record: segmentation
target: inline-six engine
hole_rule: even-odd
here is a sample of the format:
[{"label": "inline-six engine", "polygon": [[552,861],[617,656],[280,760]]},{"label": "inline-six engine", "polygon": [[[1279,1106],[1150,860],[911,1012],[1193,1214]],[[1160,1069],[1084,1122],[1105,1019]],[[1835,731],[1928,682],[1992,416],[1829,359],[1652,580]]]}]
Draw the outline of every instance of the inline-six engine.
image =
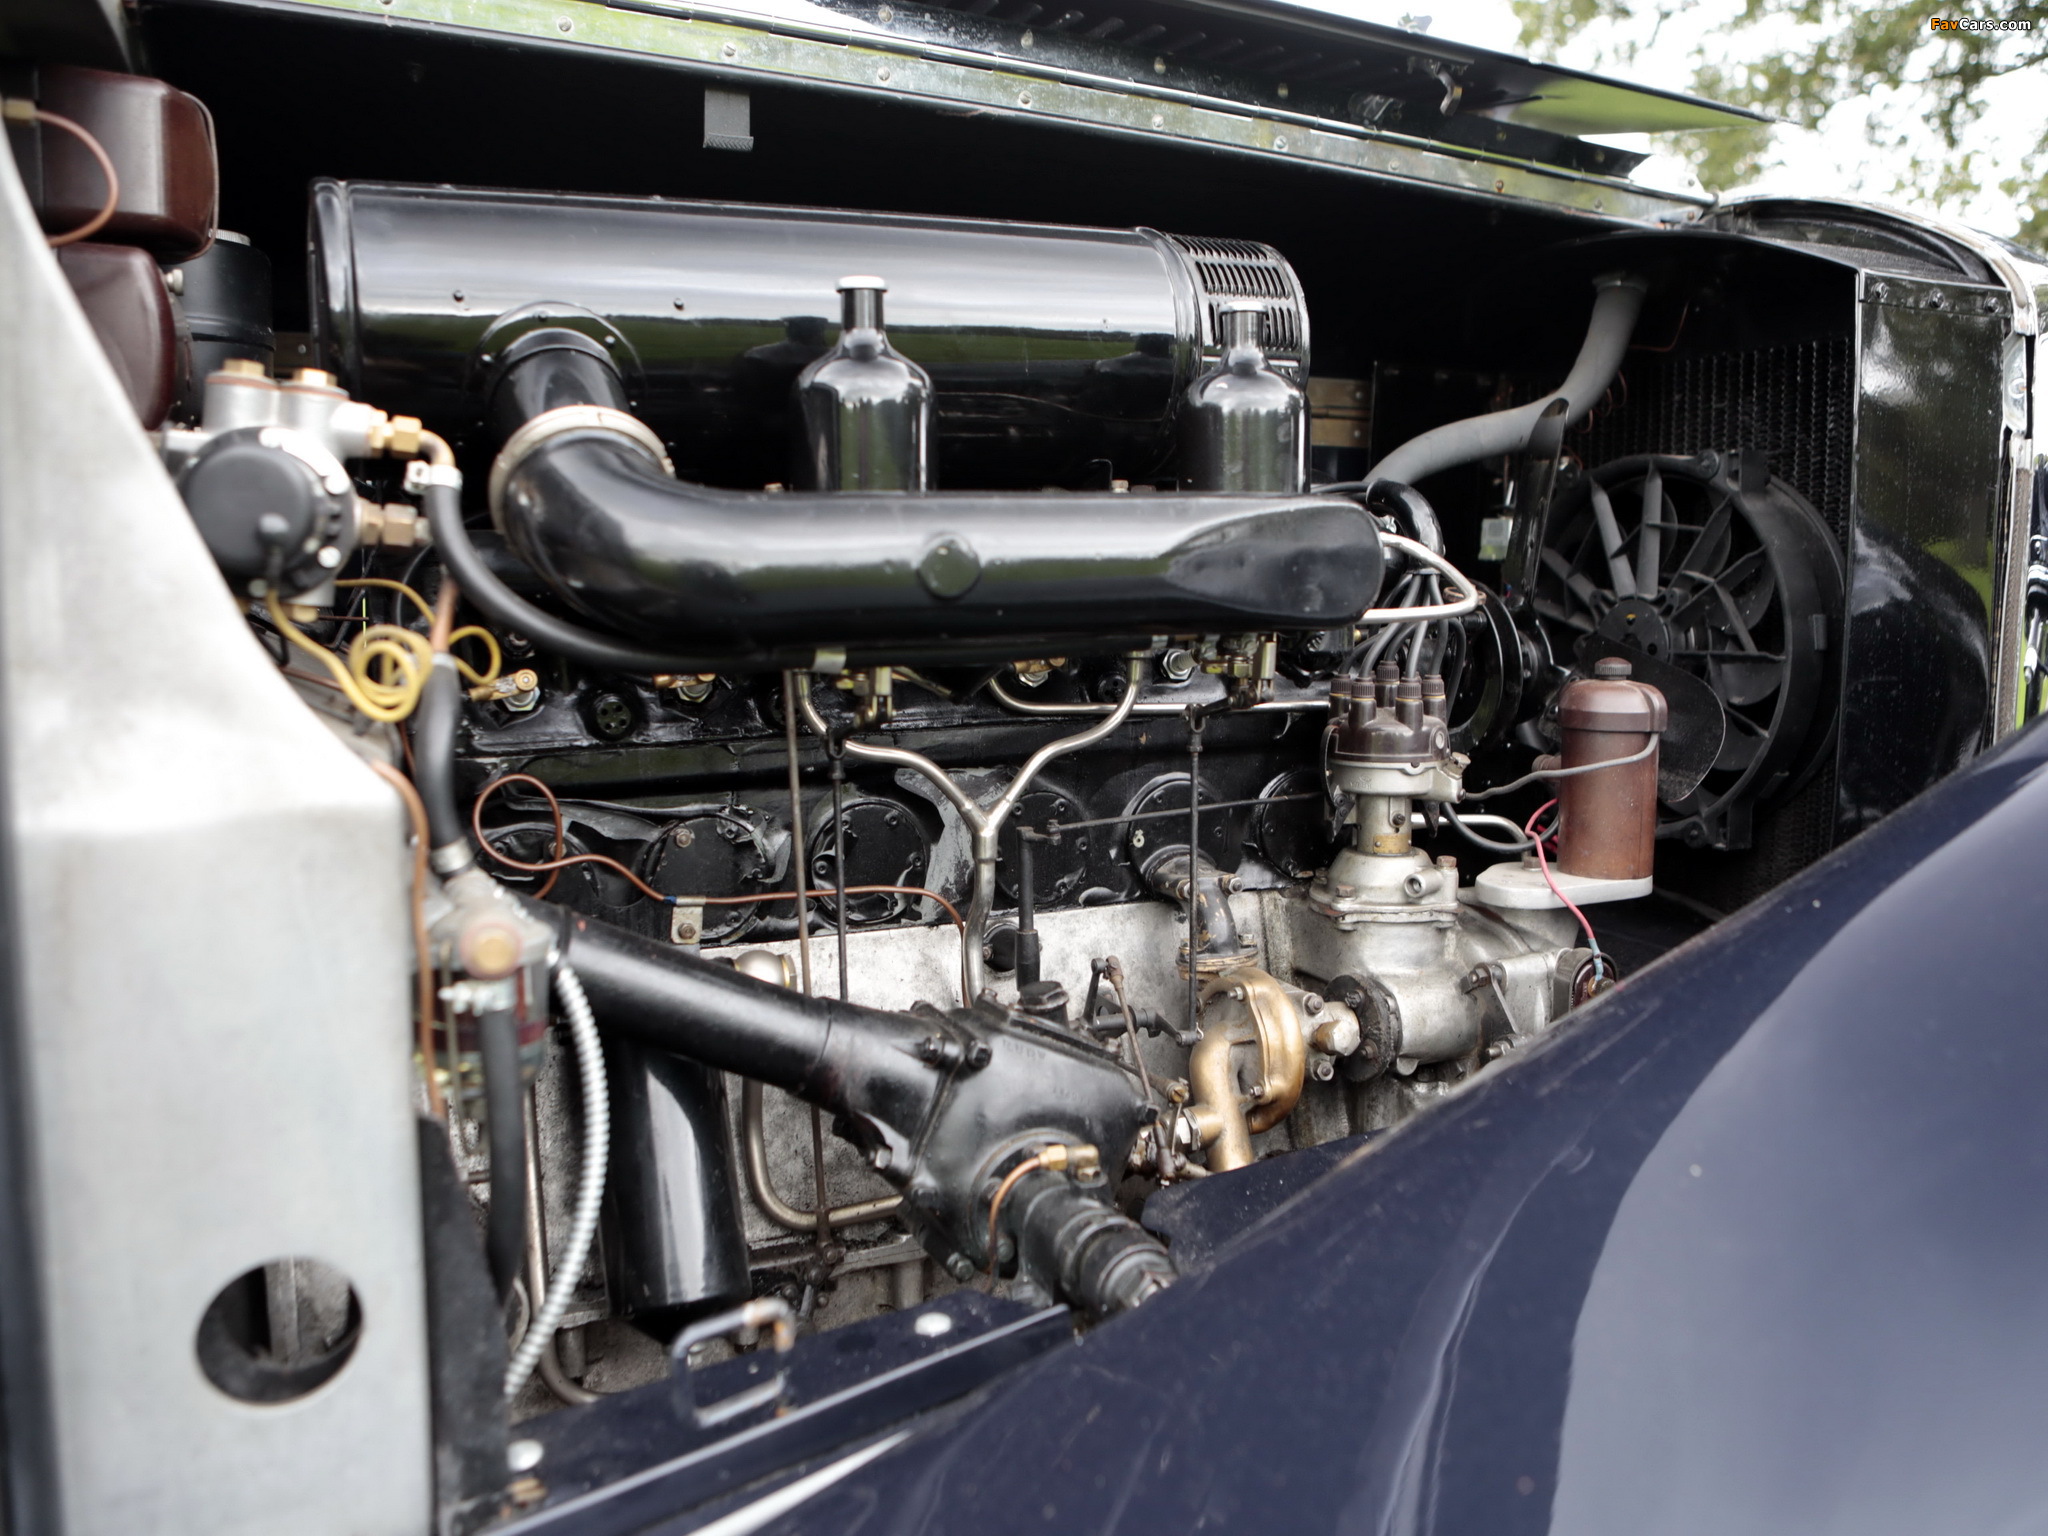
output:
[{"label": "inline-six engine", "polygon": [[[582,1392],[563,1321],[622,1316],[667,1339],[689,1319],[778,1291],[808,1318],[837,1289],[837,1316],[914,1303],[980,1273],[1101,1317],[1170,1284],[1175,1260],[1140,1218],[1147,1193],[1306,1145],[1384,1131],[1612,983],[1618,976],[1583,908],[1646,896],[1655,842],[1722,757],[1722,675],[1676,664],[1731,611],[1765,625],[1797,591],[1807,606],[1839,599],[1834,567],[1806,545],[1765,542],[1779,562],[1762,608],[1727,570],[1743,536],[1670,516],[1661,477],[1715,483],[1715,464],[1653,459],[1626,538],[1598,474],[1590,528],[1613,584],[1580,626],[1542,585],[1588,598],[1582,555],[1546,547],[1563,433],[1609,389],[1649,287],[1626,271],[1602,274],[1580,356],[1560,387],[1413,439],[1370,470],[1317,448],[1312,459],[1309,314],[1284,257],[1263,245],[1080,228],[323,181],[312,195],[317,371],[231,361],[207,380],[202,418],[162,434],[195,521],[311,702],[405,729],[430,868],[421,872],[419,1060],[488,1196],[491,1260],[501,1295],[524,1290],[530,1322],[507,1391],[538,1367],[559,1396]],[[1446,558],[1446,541],[1415,481],[1480,460],[1524,466],[1497,595]],[[543,1042],[550,986],[575,1041],[583,1111]],[[1660,584],[1664,654],[1606,618]],[[1732,611],[1684,596],[1691,566],[1712,555]],[[562,1244],[533,1240],[530,1203],[555,1207]]]}]

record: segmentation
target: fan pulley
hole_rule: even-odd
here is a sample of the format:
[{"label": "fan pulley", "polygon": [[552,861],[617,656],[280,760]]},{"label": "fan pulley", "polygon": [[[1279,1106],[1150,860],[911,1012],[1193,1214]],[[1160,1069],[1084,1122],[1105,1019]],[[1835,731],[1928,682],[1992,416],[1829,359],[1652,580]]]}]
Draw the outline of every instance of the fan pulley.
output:
[{"label": "fan pulley", "polygon": [[1722,849],[1747,847],[1753,810],[1798,788],[1818,766],[1832,737],[1844,582],[1840,551],[1819,515],[1788,483],[1768,475],[1759,455],[1709,452],[1690,457],[1635,455],[1600,466],[1560,495],[1549,516],[1532,606],[1558,654],[1586,673],[1602,656],[1624,657],[1638,679],[1664,690],[1672,714],[1662,756],[1660,834]]}]

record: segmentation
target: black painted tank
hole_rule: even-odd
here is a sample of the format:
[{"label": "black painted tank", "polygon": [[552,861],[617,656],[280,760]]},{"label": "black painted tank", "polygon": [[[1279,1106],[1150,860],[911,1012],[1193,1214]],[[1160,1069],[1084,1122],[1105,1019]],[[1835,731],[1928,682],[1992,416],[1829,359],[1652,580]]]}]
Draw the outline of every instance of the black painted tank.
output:
[{"label": "black painted tank", "polygon": [[890,340],[933,378],[938,489],[1029,489],[1152,480],[1173,475],[1178,401],[1216,347],[1219,306],[1235,298],[1264,300],[1266,349],[1278,368],[1305,377],[1309,331],[1301,285],[1285,259],[1266,245],[1156,233],[649,199],[327,181],[313,187],[311,251],[314,321],[321,354],[355,396],[485,447],[481,409],[503,349],[528,328],[567,323],[591,333],[617,359],[636,412],[667,440],[678,477],[707,484],[751,488],[793,479],[792,389],[799,374],[837,339],[840,276],[872,272],[888,282]]}]

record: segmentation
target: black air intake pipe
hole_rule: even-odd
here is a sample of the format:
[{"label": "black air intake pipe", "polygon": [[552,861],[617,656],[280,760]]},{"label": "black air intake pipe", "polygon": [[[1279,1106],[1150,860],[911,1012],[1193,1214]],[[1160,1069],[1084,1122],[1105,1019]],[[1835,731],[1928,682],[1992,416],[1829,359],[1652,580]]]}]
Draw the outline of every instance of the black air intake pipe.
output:
[{"label": "black air intake pipe", "polygon": [[[936,1258],[964,1274],[988,1264],[987,1232],[998,1176],[1022,1155],[1050,1146],[1095,1148],[1107,1173],[1121,1169],[1151,1109],[1116,1059],[1092,1043],[988,1002],[971,1009],[893,1013],[793,993],[677,949],[545,903],[528,905],[558,929],[562,957],[579,975],[602,1030],[784,1089],[835,1114],[836,1128],[905,1196],[903,1210]],[[1041,1173],[1002,1214],[1028,1276],[1097,1316],[1126,1310],[1171,1282],[1175,1271],[1162,1247],[1110,1204],[1107,1180]]]},{"label": "black air intake pipe", "polygon": [[496,383],[492,410],[502,423],[528,401],[549,406],[512,432],[491,473],[491,512],[512,546],[567,603],[635,639],[729,651],[776,646],[985,640],[1062,634],[1159,633],[1333,627],[1351,622],[1378,594],[1383,562],[1374,523],[1356,504],[1327,497],[1223,494],[783,493],[714,490],[672,480],[660,439],[625,411],[625,390],[576,332],[528,335],[526,352]]}]

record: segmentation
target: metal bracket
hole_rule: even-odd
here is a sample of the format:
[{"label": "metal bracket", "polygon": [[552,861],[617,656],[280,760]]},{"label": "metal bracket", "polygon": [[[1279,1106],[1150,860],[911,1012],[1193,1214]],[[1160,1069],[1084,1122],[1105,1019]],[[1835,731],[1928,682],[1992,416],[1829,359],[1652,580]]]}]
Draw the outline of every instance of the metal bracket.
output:
[{"label": "metal bracket", "polygon": [[781,1407],[788,1376],[786,1366],[779,1366],[773,1378],[709,1404],[697,1402],[688,1355],[695,1345],[752,1330],[771,1330],[774,1353],[781,1358],[793,1349],[796,1337],[794,1313],[781,1297],[764,1297],[689,1325],[669,1348],[678,1391],[697,1425],[710,1428],[773,1402]]},{"label": "metal bracket", "polygon": [[424,459],[414,459],[407,462],[401,487],[406,494],[417,496],[430,486],[442,486],[459,491],[463,483],[461,471],[453,466],[438,465]]},{"label": "metal bracket", "polygon": [[673,944],[694,946],[701,943],[704,930],[704,905],[700,902],[679,902],[671,907],[670,939]]}]

